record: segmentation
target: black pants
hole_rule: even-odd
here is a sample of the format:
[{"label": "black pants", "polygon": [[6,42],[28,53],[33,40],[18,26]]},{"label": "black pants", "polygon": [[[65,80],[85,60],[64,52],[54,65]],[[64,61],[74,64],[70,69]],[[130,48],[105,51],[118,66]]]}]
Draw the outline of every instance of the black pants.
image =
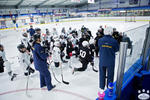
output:
[{"label": "black pants", "polygon": [[1,67],[0,65],[0,73],[3,73],[4,71],[4,67]]},{"label": "black pants", "polygon": [[97,55],[98,57],[99,49],[97,46],[95,49],[96,57]]},{"label": "black pants", "polygon": [[4,62],[1,56],[0,59],[0,73],[3,73],[4,71]]},{"label": "black pants", "polygon": [[76,68],[75,71],[85,71],[87,68],[88,62],[82,62],[82,67],[80,68]]},{"label": "black pants", "polygon": [[55,66],[55,67],[59,67],[59,62],[54,62]]}]

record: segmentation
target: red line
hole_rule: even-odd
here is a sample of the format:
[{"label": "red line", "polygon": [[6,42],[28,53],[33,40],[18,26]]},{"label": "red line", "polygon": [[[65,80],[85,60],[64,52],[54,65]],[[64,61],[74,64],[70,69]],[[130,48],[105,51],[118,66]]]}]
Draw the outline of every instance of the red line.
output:
[{"label": "red line", "polygon": [[[66,93],[64,94],[69,94],[83,99],[84,100],[91,100],[91,99],[76,93],[71,92],[63,90],[58,89],[54,89],[51,91]],[[4,95],[14,93],[26,91],[26,89],[20,89],[18,90],[14,90],[1,93],[0,94],[0,95]],[[38,90],[48,90],[45,88],[42,89],[38,88],[32,88],[28,89],[29,91]]]}]

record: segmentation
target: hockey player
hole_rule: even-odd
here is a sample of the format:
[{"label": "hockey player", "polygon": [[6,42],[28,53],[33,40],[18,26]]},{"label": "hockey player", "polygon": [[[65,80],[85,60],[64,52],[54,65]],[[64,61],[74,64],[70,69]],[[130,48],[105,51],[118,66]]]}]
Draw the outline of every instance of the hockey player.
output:
[{"label": "hockey player", "polygon": [[51,77],[50,72],[49,72],[47,63],[48,53],[46,52],[45,51],[43,47],[42,47],[40,43],[41,43],[41,38],[39,34],[35,34],[37,35],[34,35],[33,50],[33,57],[35,69],[39,71],[40,75],[40,86],[41,88],[45,86],[47,86],[48,91],[49,91],[55,87],[55,85],[53,86],[51,82]]},{"label": "hockey player", "polygon": [[64,50],[66,46],[66,40],[62,34],[60,37],[60,47],[61,55],[61,59],[63,63],[67,63],[69,61],[64,60],[63,58],[65,55]]},{"label": "hockey player", "polygon": [[69,59],[70,59],[70,54],[72,53],[73,49],[72,40],[71,42],[71,37],[68,37],[67,42],[66,52],[67,54],[66,58]]},{"label": "hockey player", "polygon": [[72,33],[72,28],[70,26],[69,29],[67,33],[68,35]]},{"label": "hockey player", "polygon": [[72,42],[75,53],[75,56],[78,57],[79,53],[79,46],[78,48],[79,41],[77,36],[76,33],[71,34],[73,35],[73,37]]},{"label": "hockey player", "polygon": [[61,55],[60,46],[61,46],[59,41],[56,41],[54,44],[54,46],[52,54],[52,58],[54,62],[55,66],[55,67],[59,67],[61,62]]},{"label": "hockey player", "polygon": [[98,41],[99,51],[100,56],[99,57],[99,71],[100,69],[99,74],[99,76],[100,80],[99,78],[100,84],[99,83],[100,91],[103,90],[104,90],[105,87],[106,73],[107,70],[107,85],[106,85],[107,87],[110,82],[113,82],[114,75],[115,59],[115,54],[119,49],[119,45],[118,43],[111,35],[113,31],[113,28],[109,26],[105,28],[104,33],[105,33],[104,37],[103,37]]},{"label": "hockey player", "polygon": [[98,57],[99,48],[98,45],[98,40],[104,36],[104,32],[103,34],[102,29],[99,29],[97,33],[96,34],[97,36],[95,38],[95,49],[96,57]]},{"label": "hockey player", "polygon": [[74,74],[74,72],[79,71],[85,71],[87,68],[88,63],[91,62],[92,62],[92,58],[89,46],[89,43],[87,41],[83,41],[83,43],[81,44],[84,46],[80,48],[80,54],[79,58],[81,63],[82,63],[82,67],[80,68],[75,68],[73,69],[73,73],[71,74]]},{"label": "hockey player", "polygon": [[27,50],[24,44],[21,44],[17,46],[19,53],[20,51],[19,58],[20,65],[23,69],[25,77],[26,76],[30,75],[32,72],[32,74],[36,71],[34,69],[30,67],[30,66],[33,61],[34,60],[30,60],[32,59],[30,54]]},{"label": "hockey player", "polygon": [[58,34],[57,30],[55,29],[57,28],[53,28],[52,34],[53,36],[57,36]]},{"label": "hockey player", "polygon": [[0,73],[3,73],[4,72],[4,68],[5,66],[8,72],[8,74],[11,78],[11,81],[13,81],[17,74],[13,73],[12,74],[11,66],[10,62],[6,59],[5,53],[3,45],[0,44]]},{"label": "hockey player", "polygon": [[86,35],[82,35],[82,36],[79,40],[79,50],[82,46],[82,42],[84,41],[87,41]]},{"label": "hockey player", "polygon": [[89,44],[89,46],[91,54],[92,59],[91,62],[92,67],[93,71],[98,72],[94,67],[94,57],[95,47],[95,43],[94,39],[90,39]]},{"label": "hockey player", "polygon": [[21,35],[23,36],[21,40],[21,44],[24,44],[28,51],[30,52],[31,48],[31,44],[29,42],[28,34],[26,32]]}]

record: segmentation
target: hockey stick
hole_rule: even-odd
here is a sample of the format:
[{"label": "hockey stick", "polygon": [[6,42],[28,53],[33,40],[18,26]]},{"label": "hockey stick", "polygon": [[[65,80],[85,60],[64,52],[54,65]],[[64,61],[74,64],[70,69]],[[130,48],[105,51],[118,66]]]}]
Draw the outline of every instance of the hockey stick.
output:
[{"label": "hockey stick", "polygon": [[[58,79],[57,79],[53,70],[53,68],[51,68],[52,72],[53,75],[55,80],[59,83],[60,83],[62,82],[58,81]],[[50,62],[50,61],[49,57],[48,60],[50,64],[48,65],[50,66],[53,61]]]},{"label": "hockey stick", "polygon": [[[60,64],[61,69],[61,73],[62,81],[63,83],[68,85],[70,83],[65,81],[63,79],[62,69],[62,66]],[[57,79],[53,70],[53,68],[50,69],[52,69],[52,73],[54,77],[54,78],[58,83],[62,83],[61,82],[57,80],[59,79]],[[49,57],[48,60],[50,64],[48,65],[50,66],[53,61],[50,62],[50,61]]]},{"label": "hockey stick", "polygon": [[28,74],[26,87],[26,94],[29,98],[30,97],[32,96],[28,94],[28,90],[29,78],[30,74],[29,76],[29,71],[28,69]]},{"label": "hockey stick", "polygon": [[67,85],[69,85],[69,82],[64,81],[63,76],[62,63],[60,67],[61,67],[61,72],[62,82]]}]

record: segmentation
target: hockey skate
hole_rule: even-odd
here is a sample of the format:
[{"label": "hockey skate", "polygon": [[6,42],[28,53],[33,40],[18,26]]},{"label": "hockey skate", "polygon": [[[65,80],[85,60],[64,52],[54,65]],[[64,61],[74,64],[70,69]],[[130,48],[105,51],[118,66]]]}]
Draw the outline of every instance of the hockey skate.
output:
[{"label": "hockey skate", "polygon": [[11,78],[11,81],[15,80],[13,79],[16,78],[17,74],[14,73]]},{"label": "hockey skate", "polygon": [[77,70],[77,68],[73,68],[72,71],[72,76]]},{"label": "hockey skate", "polygon": [[64,60],[61,61],[64,63],[68,63],[68,61]]}]

